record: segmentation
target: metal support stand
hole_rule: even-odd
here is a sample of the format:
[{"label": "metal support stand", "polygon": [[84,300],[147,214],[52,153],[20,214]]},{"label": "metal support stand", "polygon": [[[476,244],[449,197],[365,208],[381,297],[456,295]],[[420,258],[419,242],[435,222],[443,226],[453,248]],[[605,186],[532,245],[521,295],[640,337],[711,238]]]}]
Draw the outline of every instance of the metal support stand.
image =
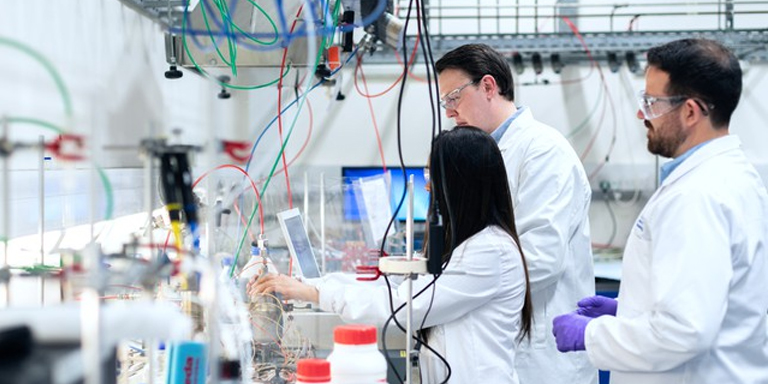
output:
[{"label": "metal support stand", "polygon": [[326,251],[326,242],[325,219],[325,195],[324,176],[324,172],[321,172],[320,175],[320,220],[321,242],[321,269],[323,276],[326,272],[326,262],[327,258]]},{"label": "metal support stand", "polygon": [[[406,278],[408,297],[406,319],[406,329],[407,333],[406,350],[406,384],[412,383],[411,375],[412,371],[410,367],[412,359],[413,349],[413,341],[412,337],[413,333],[412,325],[413,299],[413,280],[416,276],[410,273]],[[413,199],[414,175],[410,175],[408,183],[408,203],[406,227],[406,260],[409,262],[413,260]]]},{"label": "metal support stand", "polygon": [[406,307],[406,378],[405,383],[408,384],[412,383],[411,363],[414,357],[413,344],[413,328],[412,324],[413,310],[413,279],[419,274],[427,274],[426,259],[413,256],[413,198],[414,176],[411,175],[407,186],[408,196],[406,231],[406,253],[405,257],[399,256],[382,257],[379,262],[379,269],[383,274],[392,275],[404,275],[407,290]]},{"label": "metal support stand", "polygon": [[80,313],[82,342],[82,362],[84,369],[84,384],[102,384],[101,348],[100,344],[101,326],[100,300],[101,284],[101,253],[97,244],[91,242],[83,252],[83,261],[88,278],[88,282],[81,295],[81,309]]},{"label": "metal support stand", "polygon": [[[44,243],[45,229],[45,138],[41,135],[39,138],[39,146],[40,150],[39,157],[39,223],[40,249],[40,257],[39,264],[45,265],[45,247]],[[40,278],[40,303],[43,307],[45,303],[45,279],[42,275]]]}]

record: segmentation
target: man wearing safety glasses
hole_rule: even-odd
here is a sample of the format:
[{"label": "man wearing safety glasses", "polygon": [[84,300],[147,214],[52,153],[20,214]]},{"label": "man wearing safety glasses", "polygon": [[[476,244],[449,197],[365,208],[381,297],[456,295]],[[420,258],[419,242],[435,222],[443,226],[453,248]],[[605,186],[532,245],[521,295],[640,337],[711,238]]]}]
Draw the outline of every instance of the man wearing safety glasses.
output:
[{"label": "man wearing safety glasses", "polygon": [[768,383],[768,338],[766,330],[766,315],[768,308],[768,193],[755,168],[747,161],[738,138],[729,134],[730,118],[738,103],[742,87],[742,74],[737,58],[727,49],[715,41],[685,38],[649,50],[645,90],[640,93],[638,117],[647,128],[648,150],[652,153],[673,159],[661,168],[661,185],[651,197],[633,226],[625,247],[622,278],[618,300],[593,295],[579,301],[577,311],[555,318],[553,326],[558,348],[562,352],[585,350],[595,367],[611,371],[611,383]]},{"label": "man wearing safety glasses", "polygon": [[436,62],[442,106],[448,118],[452,118],[457,125],[473,125],[488,133],[496,140],[503,156],[514,207],[515,222],[528,268],[534,314],[534,324],[530,341],[523,341],[519,346],[514,364],[521,384],[596,384],[597,372],[584,354],[558,354],[550,326],[554,316],[572,310],[575,300],[595,293],[588,215],[591,190],[585,171],[576,153],[560,132],[536,120],[530,108],[515,105],[513,79],[509,64],[503,55],[484,44],[469,44],[453,49]]}]

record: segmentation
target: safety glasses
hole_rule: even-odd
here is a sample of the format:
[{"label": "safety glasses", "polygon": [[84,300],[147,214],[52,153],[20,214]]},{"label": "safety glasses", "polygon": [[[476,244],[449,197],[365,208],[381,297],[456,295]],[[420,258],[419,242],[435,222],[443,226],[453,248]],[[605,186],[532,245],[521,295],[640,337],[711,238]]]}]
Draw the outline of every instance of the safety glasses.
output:
[{"label": "safety glasses", "polygon": [[460,98],[460,94],[462,90],[469,86],[477,83],[476,81],[472,81],[457,88],[450,92],[440,99],[440,104],[442,108],[447,109],[454,109],[457,105]]},{"label": "safety glasses", "polygon": [[651,120],[662,116],[672,111],[683,104],[686,100],[691,99],[699,106],[704,116],[708,116],[710,110],[715,108],[715,106],[704,102],[698,99],[690,97],[685,95],[669,96],[664,97],[660,96],[651,96],[645,93],[645,90],[641,90],[637,96],[639,108],[645,120]]}]

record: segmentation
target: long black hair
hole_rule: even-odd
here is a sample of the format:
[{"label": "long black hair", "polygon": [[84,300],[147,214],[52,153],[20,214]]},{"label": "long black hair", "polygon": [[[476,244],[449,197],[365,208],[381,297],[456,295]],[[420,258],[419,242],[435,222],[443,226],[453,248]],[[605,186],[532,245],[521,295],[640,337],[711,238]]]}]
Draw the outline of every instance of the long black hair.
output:
[{"label": "long black hair", "polygon": [[[521,323],[521,329],[518,340],[530,336],[533,315],[527,266],[516,229],[508,180],[502,155],[495,141],[486,133],[475,127],[469,126],[456,126],[451,130],[442,132],[434,139],[430,159],[430,182],[431,198],[437,201],[439,210],[442,215],[445,229],[445,252],[442,256],[444,263],[449,258],[455,247],[487,227],[494,225],[499,227],[513,238],[520,253],[525,272],[526,288]],[[430,215],[435,215],[433,203],[430,210]]]}]

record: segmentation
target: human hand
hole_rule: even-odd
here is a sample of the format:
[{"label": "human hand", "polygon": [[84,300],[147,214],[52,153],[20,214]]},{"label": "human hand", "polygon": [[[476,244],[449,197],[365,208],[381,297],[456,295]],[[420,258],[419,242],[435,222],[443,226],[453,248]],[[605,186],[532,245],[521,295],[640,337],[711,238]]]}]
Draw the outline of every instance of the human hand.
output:
[{"label": "human hand", "polygon": [[558,316],[553,319],[553,334],[556,339],[557,348],[560,352],[577,351],[585,350],[585,343],[584,338],[586,326],[593,318],[580,315],[575,312],[570,313]]},{"label": "human hand", "polygon": [[248,292],[249,296],[255,296],[261,294],[277,292],[281,294],[284,299],[292,299],[316,303],[319,301],[319,291],[314,287],[282,274],[266,274],[257,279],[251,280],[248,284]]},{"label": "human hand", "polygon": [[591,318],[595,318],[604,315],[616,316],[618,301],[614,299],[597,295],[581,299],[577,304],[578,308],[576,312],[580,315],[586,316]]}]

